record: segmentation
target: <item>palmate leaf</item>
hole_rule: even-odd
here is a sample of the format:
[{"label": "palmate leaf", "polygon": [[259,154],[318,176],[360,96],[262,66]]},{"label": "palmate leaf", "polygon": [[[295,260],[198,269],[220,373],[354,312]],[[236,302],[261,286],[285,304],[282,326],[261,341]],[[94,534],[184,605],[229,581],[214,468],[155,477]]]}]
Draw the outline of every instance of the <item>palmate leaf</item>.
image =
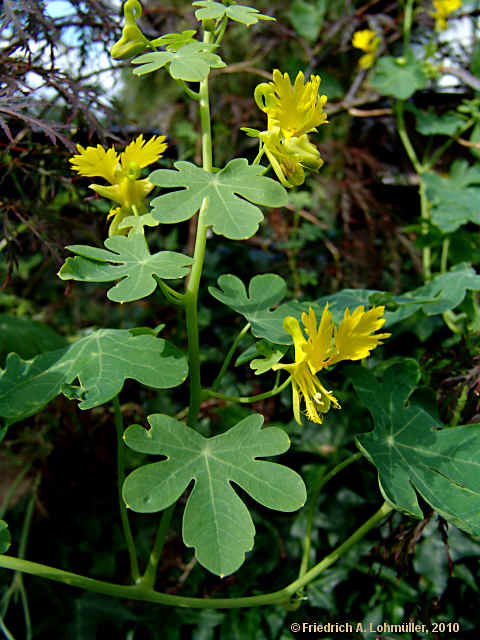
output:
[{"label": "palmate leaf", "polygon": [[191,4],[202,8],[195,11],[195,15],[198,20],[220,20],[225,15],[232,20],[242,23],[248,26],[255,24],[260,20],[275,20],[275,18],[262,14],[255,8],[247,6],[241,5],[226,6],[222,3],[211,0],[199,0]]},{"label": "palmate leaf", "polygon": [[408,51],[404,58],[396,58],[389,56],[384,56],[379,59],[374,70],[370,83],[377,91],[383,95],[393,96],[402,100],[406,100],[418,90],[426,87],[427,83],[427,78],[424,71],[422,61],[414,56],[412,51]]},{"label": "palmate leaf", "polygon": [[209,287],[210,294],[221,302],[242,315],[252,326],[252,334],[259,338],[264,338],[271,342],[284,345],[293,343],[291,337],[283,328],[283,318],[287,315],[295,315],[299,317],[302,311],[308,311],[308,307],[305,307],[296,301],[283,304],[272,312],[271,308],[279,304],[286,294],[286,284],[282,277],[275,274],[262,274],[251,279],[248,289],[248,295],[244,284],[238,277],[231,274],[226,274],[219,277],[218,282],[218,289],[214,287]]},{"label": "palmate leaf", "polygon": [[373,416],[375,427],[372,432],[357,437],[358,446],[377,468],[380,488],[386,500],[397,509],[418,518],[424,517],[417,499],[416,491],[442,516],[457,527],[473,535],[480,535],[480,424],[451,428],[445,428],[423,408],[412,401],[407,405],[408,400],[420,378],[419,364],[414,359],[406,359],[387,368],[381,381],[363,367],[348,367],[347,372],[358,395]]},{"label": "palmate leaf", "polygon": [[217,54],[211,53],[215,45],[196,41],[185,45],[176,50],[146,53],[132,60],[132,64],[141,65],[133,71],[133,74],[141,76],[160,69],[166,65],[169,65],[168,70],[173,79],[179,79],[191,82],[200,82],[207,77],[211,68],[221,68],[226,66],[222,59]]},{"label": "palmate leaf", "polygon": [[93,247],[78,245],[71,245],[66,248],[79,255],[74,258],[68,258],[58,274],[61,279],[66,280],[70,279],[89,282],[106,282],[116,280],[121,281],[108,291],[107,296],[110,300],[117,302],[128,302],[143,298],[151,294],[158,287],[154,276],[165,279],[179,278],[189,274],[189,267],[193,262],[192,258],[179,253],[168,251],[162,251],[152,255],[149,251],[145,238],[142,233],[134,233],[127,236],[121,236],[117,235],[109,238],[104,242],[108,250]]},{"label": "palmate leaf", "polygon": [[429,283],[415,290],[392,298],[399,306],[398,310],[387,312],[385,316],[387,321],[385,326],[389,326],[411,315],[420,309],[428,316],[437,315],[456,308],[462,303],[468,290],[480,291],[480,277],[473,268],[466,264],[461,263],[453,267],[449,272],[437,276]]},{"label": "palmate leaf", "polygon": [[131,378],[149,387],[158,389],[174,387],[182,383],[187,375],[187,361],[179,350],[165,340],[149,335],[133,335],[127,330],[112,330],[104,329],[93,333],[64,348],[42,354],[29,361],[22,360],[13,352],[7,358],[5,370],[0,372],[0,416],[10,425],[38,412],[50,401],[62,392],[62,388],[78,378],[80,385],[78,394],[81,398],[80,409],[87,409],[98,406],[110,400],[120,392],[126,379]]},{"label": "palmate leaf", "polygon": [[211,572],[221,576],[231,574],[242,565],[246,552],[252,549],[255,530],[249,511],[232,487],[232,482],[239,486],[261,504],[275,510],[287,512],[298,510],[306,501],[306,490],[303,481],[296,472],[280,464],[257,460],[258,457],[278,455],[288,450],[291,442],[284,431],[274,427],[262,428],[263,418],[260,414],[250,415],[228,431],[215,437],[207,438],[180,422],[166,415],[156,414],[148,417],[151,427],[149,431],[138,425],[131,425],[123,436],[127,445],[137,452],[167,456],[166,460],[146,465],[135,470],[126,479],[123,488],[123,495],[126,505],[135,511],[144,513],[162,510],[174,503],[194,479],[194,485],[188,499],[183,518],[183,538],[186,545],[194,548],[198,561]]},{"label": "palmate leaf", "polygon": [[445,178],[433,172],[426,172],[423,176],[426,186],[427,196],[431,204],[431,221],[445,233],[450,233],[470,221],[480,225],[480,185],[480,168],[475,165],[470,167],[465,160],[456,160],[451,166],[449,178]]},{"label": "palmate leaf", "polygon": [[258,165],[249,165],[246,159],[240,158],[231,161],[221,170],[215,173],[207,172],[191,163],[180,160],[174,164],[176,170],[161,169],[153,172],[148,178],[155,185],[167,188],[183,187],[183,189],[165,194],[155,198],[151,201],[153,217],[163,223],[174,223],[190,219],[199,210],[204,198],[208,198],[205,214],[205,221],[215,233],[231,239],[246,239],[255,234],[264,215],[255,204],[277,207],[287,204],[287,192],[277,181],[260,175],[265,169]]},{"label": "palmate leaf", "polygon": [[461,116],[457,111],[450,111],[438,116],[433,110],[423,111],[415,109],[417,127],[417,131],[423,135],[443,135],[452,136],[459,131],[466,122],[466,119]]}]

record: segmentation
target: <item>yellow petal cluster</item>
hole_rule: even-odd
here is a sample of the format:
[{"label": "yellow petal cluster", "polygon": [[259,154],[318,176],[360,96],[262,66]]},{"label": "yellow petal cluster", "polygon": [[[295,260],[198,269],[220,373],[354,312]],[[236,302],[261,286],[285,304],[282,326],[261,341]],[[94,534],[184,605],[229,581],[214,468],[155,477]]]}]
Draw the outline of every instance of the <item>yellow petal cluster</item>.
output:
[{"label": "yellow petal cluster", "polygon": [[285,318],[283,324],[285,331],[293,337],[295,356],[295,362],[290,364],[278,364],[271,368],[275,370],[284,369],[290,373],[292,382],[293,410],[297,423],[301,424],[301,401],[305,404],[304,414],[313,422],[322,423],[324,414],[332,407],[340,409],[340,405],[332,392],[326,389],[315,374],[342,360],[356,360],[364,358],[386,338],[392,334],[387,333],[375,334],[374,332],[381,328],[386,320],[383,318],[384,306],[375,307],[365,312],[363,306],[357,307],[352,314],[346,309],[343,318],[338,327],[333,322],[327,303],[324,308],[318,327],[315,311],[310,306],[308,314],[302,313],[303,332],[297,319],[291,316]]},{"label": "yellow petal cluster", "polygon": [[447,19],[450,13],[460,8],[462,4],[462,0],[433,0],[433,3],[435,10],[433,13],[435,20],[435,26],[438,31],[443,30],[447,28]]},{"label": "yellow petal cluster", "polygon": [[353,46],[365,52],[365,54],[359,60],[359,66],[364,69],[370,68],[375,63],[375,55],[378,48],[380,46],[381,40],[377,35],[375,31],[368,29],[356,31],[354,34],[352,41]]},{"label": "yellow petal cluster", "polygon": [[327,114],[322,110],[327,100],[327,95],[318,95],[321,80],[320,76],[313,75],[309,81],[305,83],[304,74],[300,70],[292,86],[288,72],[283,74],[276,68],[273,73],[273,82],[259,84],[256,89],[254,96],[257,104],[261,110],[267,113],[269,130],[272,126],[278,126],[285,138],[298,137],[306,133],[317,131],[316,127],[327,122]]},{"label": "yellow petal cluster", "polygon": [[146,142],[141,134],[128,145],[123,152],[119,153],[113,147],[106,149],[101,146],[83,148],[81,145],[77,145],[78,154],[69,159],[73,170],[86,177],[100,177],[105,179],[110,185],[91,184],[90,188],[100,195],[118,203],[120,207],[112,208],[109,215],[112,219],[109,229],[109,236],[128,233],[128,229],[118,229],[122,220],[129,215],[139,215],[147,211],[144,200],[153,188],[153,184],[147,179],[139,179],[141,169],[153,163],[160,158],[167,146],[165,142],[165,136],[154,136]]},{"label": "yellow petal cluster", "polygon": [[267,116],[267,130],[262,132],[249,129],[244,129],[251,135],[258,136],[263,144],[263,148],[278,178],[284,186],[289,188],[303,184],[305,177],[305,170],[316,171],[324,164],[317,148],[311,142],[307,134],[316,131],[318,126],[327,122],[327,114],[322,110],[328,98],[324,95],[319,96],[320,77],[313,75],[309,81],[305,82],[304,74],[300,71],[297,75],[293,85],[288,74],[275,69],[273,73],[273,82],[262,83],[256,87],[254,97],[258,106]]}]

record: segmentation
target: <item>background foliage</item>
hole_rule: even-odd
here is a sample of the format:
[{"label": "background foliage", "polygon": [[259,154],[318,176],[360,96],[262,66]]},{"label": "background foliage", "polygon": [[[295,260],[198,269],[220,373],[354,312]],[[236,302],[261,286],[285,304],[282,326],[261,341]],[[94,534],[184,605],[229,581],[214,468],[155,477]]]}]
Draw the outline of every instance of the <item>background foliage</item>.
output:
[{"label": "background foliage", "polygon": [[[262,117],[252,98],[254,88],[275,67],[294,75],[299,70],[321,74],[330,122],[316,137],[326,166],[291,195],[288,207],[269,210],[257,236],[241,243],[214,236],[209,242],[203,286],[202,338],[207,365],[201,373],[212,380],[223,357],[218,345],[231,343],[232,323],[239,331],[244,321],[207,292],[235,264],[241,281],[272,270],[287,279],[291,298],[318,300],[345,289],[390,291],[388,312],[395,313],[395,296],[418,287],[421,277],[421,251],[427,244],[440,261],[442,232],[457,230],[448,247],[452,262],[478,265],[478,146],[480,123],[460,134],[462,112],[479,120],[480,48],[477,43],[479,3],[467,2],[453,21],[463,37],[440,37],[433,59],[443,71],[438,77],[417,68],[434,26],[428,0],[415,15],[413,43],[420,55],[404,67],[394,66],[401,47],[401,1],[321,0],[260,1],[254,6],[278,20],[246,28],[232,24],[222,53],[230,67],[213,70],[216,166],[223,166],[235,152],[253,159],[257,150],[239,127],[261,127]],[[65,257],[64,245],[103,244],[107,206],[87,190],[85,180],[71,176],[67,160],[75,143],[123,143],[139,132],[168,134],[168,156],[158,168],[173,169],[173,161],[199,161],[197,113],[180,89],[161,74],[135,78],[123,64],[102,56],[121,34],[120,6],[97,0],[66,3],[70,10],[53,11],[53,2],[3,0],[0,39],[1,210],[3,231],[0,243],[0,367],[11,350],[24,358],[53,349],[65,349],[73,337],[87,337],[93,329],[167,325],[166,339],[184,345],[183,325],[160,295],[121,306],[105,300],[104,289],[95,285],[66,284],[55,276]],[[111,600],[30,577],[24,578],[35,639],[51,638],[61,626],[67,639],[114,637],[139,640],[157,638],[168,628],[168,638],[252,638],[278,640],[295,637],[289,630],[290,621],[351,620],[394,623],[406,619],[461,622],[463,638],[473,637],[480,624],[478,609],[480,545],[421,503],[425,519],[417,521],[395,513],[376,536],[366,539],[307,589],[308,600],[297,613],[278,607],[236,611],[191,611]],[[9,429],[0,458],[0,498],[6,496],[19,472],[24,470],[7,515],[14,542],[29,528],[27,558],[108,580],[126,580],[128,560],[120,532],[116,505],[113,414],[107,405],[85,413],[61,396],[43,411]],[[282,413],[295,446],[281,461],[299,470],[309,486],[310,502],[302,513],[279,514],[260,507],[244,492],[242,498],[253,513],[257,532],[255,553],[234,576],[221,580],[201,570],[179,538],[180,514],[175,514],[160,571],[158,589],[183,595],[236,596],[268,590],[295,578],[309,508],[315,507],[312,557],[320,557],[374,511],[380,497],[373,469],[365,459],[348,469],[319,495],[313,490],[323,469],[355,451],[354,436],[370,429],[371,419],[340,372],[330,374],[344,410],[330,413],[324,425],[297,427],[290,417],[290,393],[259,403],[258,409],[272,426]],[[445,425],[480,422],[479,315],[466,333],[452,334],[439,317],[421,311],[423,296],[434,295],[432,282],[418,294],[412,314],[400,316],[390,341],[371,359],[374,369],[399,352],[420,364],[416,394]],[[416,176],[399,140],[390,95],[407,98],[414,79],[417,89],[404,115],[418,149],[442,143],[446,134],[456,139],[441,160],[445,174],[425,175],[434,224],[426,236],[419,233]],[[148,413],[180,413],[186,404],[181,389],[169,394],[141,388],[130,380],[120,397],[126,419],[143,424]],[[144,2],[143,30],[150,36],[190,28],[194,22],[190,2]],[[372,77],[356,66],[360,53],[351,46],[353,31],[370,27],[382,34],[382,64]],[[201,405],[203,434],[225,430],[247,415],[247,410],[212,398]],[[191,252],[193,230],[189,221],[151,235],[154,248]],[[252,395],[263,390],[258,378],[240,365],[226,376],[225,393]],[[156,525],[148,515],[136,515],[134,524],[146,557]],[[24,623],[20,600],[8,613],[9,629],[22,638]],[[4,603],[11,598],[12,574],[0,573]],[[471,320],[476,298],[468,292],[459,311]],[[457,276],[443,290],[446,301],[461,279]],[[454,203],[458,221],[444,215],[449,203]],[[130,452],[132,468],[147,457]],[[461,278],[478,278],[472,269]]]}]

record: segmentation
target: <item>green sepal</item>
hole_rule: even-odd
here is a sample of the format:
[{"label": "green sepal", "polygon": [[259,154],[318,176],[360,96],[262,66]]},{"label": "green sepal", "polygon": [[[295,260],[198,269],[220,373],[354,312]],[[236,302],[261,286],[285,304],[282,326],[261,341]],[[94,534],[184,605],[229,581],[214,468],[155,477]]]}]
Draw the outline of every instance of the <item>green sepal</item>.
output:
[{"label": "green sepal", "polygon": [[[133,379],[149,387],[157,389],[179,386],[186,378],[188,370],[186,358],[177,348],[163,339],[148,335],[133,336],[128,330],[103,329],[96,331],[64,348],[44,353],[29,361],[24,361],[15,353],[9,354],[4,371],[0,371],[0,415],[9,425],[35,414],[65,389],[70,396],[81,397],[80,408],[87,409],[101,405],[110,400],[120,392],[126,379]],[[81,389],[65,386],[71,384],[77,378]]]},{"label": "green sepal", "polygon": [[405,359],[384,369],[382,380],[377,380],[369,370],[359,366],[346,368],[346,372],[360,398],[372,415],[375,424],[374,431],[356,437],[359,448],[377,468],[380,489],[385,499],[395,508],[417,518],[424,518],[423,513],[419,505],[416,492],[442,516],[457,527],[473,535],[480,536],[480,476],[478,472],[478,461],[480,457],[480,426],[476,424],[452,428],[446,428],[434,417],[414,400],[409,399],[420,378],[420,367],[414,359]]},{"label": "green sepal", "polygon": [[271,370],[273,366],[278,363],[288,350],[289,345],[272,344],[264,340],[259,340],[253,345],[247,348],[237,359],[234,366],[236,366],[250,362],[250,367],[255,373],[255,375],[260,375]]},{"label": "green sepal", "polygon": [[222,169],[214,173],[207,172],[191,163],[184,161],[174,163],[176,170],[160,169],[150,174],[149,179],[155,185],[166,188],[184,188],[156,197],[151,201],[153,217],[164,223],[174,223],[190,219],[199,210],[204,198],[208,199],[205,210],[205,224],[212,227],[213,232],[231,239],[246,239],[255,234],[264,216],[256,204],[275,207],[286,205],[288,199],[287,192],[277,181],[262,175],[264,168],[258,165],[249,165],[246,159],[238,158],[231,161]]},{"label": "green sepal", "polygon": [[135,470],[126,478],[123,488],[123,496],[127,506],[137,512],[148,513],[160,511],[175,503],[194,479],[194,486],[188,498],[183,518],[183,539],[186,545],[194,548],[198,561],[211,572],[221,576],[229,575],[238,569],[244,561],[246,552],[253,548],[255,529],[249,511],[234,489],[232,483],[238,485],[259,503],[271,509],[288,512],[301,508],[306,501],[306,490],[302,479],[296,472],[280,464],[256,459],[280,454],[288,450],[291,441],[283,430],[273,427],[262,428],[263,418],[260,414],[252,414],[225,433],[211,438],[206,438],[186,425],[166,415],[156,414],[148,417],[151,429],[147,430],[139,425],[132,425],[125,431],[124,440],[129,447],[138,452],[165,456],[166,460],[145,465]]},{"label": "green sepal", "polygon": [[127,236],[116,235],[107,239],[104,244],[107,250],[94,247],[79,245],[71,245],[66,248],[78,255],[73,258],[68,258],[58,273],[59,277],[64,280],[74,280],[88,282],[105,282],[120,280],[117,284],[108,291],[107,296],[110,300],[117,302],[128,302],[141,299],[153,293],[157,286],[156,277],[163,279],[174,279],[186,276],[189,272],[193,259],[180,253],[168,251],[161,251],[154,254],[150,254],[145,238],[142,233],[134,233]]}]

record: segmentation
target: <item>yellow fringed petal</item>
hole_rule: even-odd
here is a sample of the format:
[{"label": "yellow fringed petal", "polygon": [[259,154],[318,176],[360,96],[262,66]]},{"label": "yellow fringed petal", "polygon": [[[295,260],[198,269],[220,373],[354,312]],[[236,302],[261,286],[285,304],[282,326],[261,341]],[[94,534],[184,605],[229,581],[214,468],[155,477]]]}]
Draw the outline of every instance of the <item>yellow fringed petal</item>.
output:
[{"label": "yellow fringed petal", "polygon": [[381,317],[384,312],[384,306],[374,307],[365,313],[364,306],[359,306],[351,315],[348,308],[345,310],[344,317],[335,333],[334,340],[335,341],[336,353],[331,359],[330,364],[343,360],[356,360],[364,358],[368,356],[372,350],[382,343],[381,341],[392,334],[387,333],[371,335],[383,326],[385,319]]},{"label": "yellow fringed petal", "polygon": [[131,164],[143,168],[153,163],[159,159],[167,147],[165,140],[165,136],[153,136],[150,140],[145,141],[141,133],[137,138],[128,145],[120,156],[121,167],[124,171],[128,171]]},{"label": "yellow fringed petal", "polygon": [[102,177],[111,184],[116,182],[115,173],[119,160],[118,155],[113,146],[109,149],[106,149],[101,146],[84,148],[80,145],[77,145],[78,154],[69,159],[73,170],[86,177]]}]

